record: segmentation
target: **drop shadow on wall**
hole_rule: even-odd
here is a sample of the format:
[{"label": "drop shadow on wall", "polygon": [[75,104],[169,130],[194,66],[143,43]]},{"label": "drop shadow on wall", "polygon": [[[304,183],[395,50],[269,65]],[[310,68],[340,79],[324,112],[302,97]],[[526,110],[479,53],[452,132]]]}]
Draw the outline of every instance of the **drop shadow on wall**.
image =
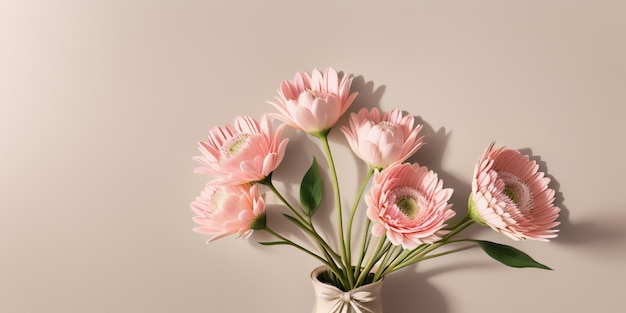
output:
[{"label": "drop shadow on wall", "polygon": [[[559,182],[555,177],[549,174],[547,163],[538,156],[533,155],[531,148],[519,149],[524,154],[530,155],[531,160],[537,162],[540,171],[546,173],[546,177],[550,179],[549,187],[555,190],[555,199],[554,204],[561,209],[558,220],[561,224],[556,228],[559,229],[558,237],[552,240],[556,244],[570,246],[575,246],[582,253],[587,254],[591,251],[598,252],[598,256],[608,257],[611,253],[622,254],[624,241],[626,241],[626,228],[623,224],[626,210],[626,206],[610,208],[599,207],[594,209],[594,215],[580,222],[573,223],[570,219],[570,211],[567,204]],[[588,211],[587,207],[584,211]]]},{"label": "drop shadow on wall", "polygon": [[447,299],[440,289],[429,282],[431,278],[443,274],[447,275],[455,271],[470,270],[478,268],[491,267],[492,265],[489,261],[479,262],[471,262],[465,261],[458,264],[445,266],[425,271],[420,271],[419,265],[408,267],[390,275],[386,276],[382,293],[383,304],[385,312],[404,313],[411,313],[415,312],[424,313],[451,313]]}]

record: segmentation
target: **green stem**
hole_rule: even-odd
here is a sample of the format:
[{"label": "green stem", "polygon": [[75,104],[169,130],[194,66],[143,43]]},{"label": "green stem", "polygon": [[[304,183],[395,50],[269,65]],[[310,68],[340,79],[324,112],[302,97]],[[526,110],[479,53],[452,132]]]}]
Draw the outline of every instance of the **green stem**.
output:
[{"label": "green stem", "polygon": [[466,228],[474,222],[471,218],[468,211],[456,224],[455,224],[450,232],[443,237],[441,241],[446,241]]},{"label": "green stem", "polygon": [[339,278],[341,283],[344,287],[348,285],[340,271],[333,262],[330,262],[311,251],[292,241],[288,239],[276,232],[268,226],[263,229],[265,230],[277,238],[298,249],[312,256],[321,262],[325,265],[328,266],[331,271]]},{"label": "green stem", "polygon": [[[374,172],[374,168],[370,168],[361,186],[352,208],[347,231],[347,251],[351,252],[352,231],[353,221],[359,204],[364,191],[370,179]],[[369,226],[368,224],[365,231],[367,232]],[[361,259],[358,265],[360,268]],[[355,271],[358,271],[357,267],[355,267]],[[362,249],[363,252],[363,246]],[[368,221],[369,223],[369,218]],[[350,262],[350,257],[349,260]]]},{"label": "green stem", "polygon": [[467,213],[453,228],[449,233],[444,236],[441,240],[433,244],[427,245],[423,247],[420,247],[414,250],[400,262],[389,267],[383,274],[384,275],[390,273],[399,269],[418,262],[424,259],[427,254],[432,251],[438,248],[447,244],[461,241],[465,240],[448,240],[466,228],[470,225],[474,223]]},{"label": "green stem", "polygon": [[373,267],[374,265],[382,256],[381,252],[388,251],[388,248],[384,250],[383,249],[386,239],[386,235],[384,235],[380,237],[378,246],[377,248],[370,259],[366,265],[362,270],[355,284],[355,288],[361,285]]},{"label": "green stem", "polygon": [[341,247],[342,259],[344,262],[344,269],[345,275],[350,283],[350,286],[353,286],[353,276],[350,274],[352,271],[350,259],[350,254],[346,247],[344,235],[343,220],[338,179],[334,162],[328,140],[328,132],[323,132],[319,137],[323,146],[331,174],[332,183],[334,192],[335,206],[337,213],[339,242]]},{"label": "green stem", "polygon": [[[436,254],[428,255],[421,258],[420,261],[424,261],[425,260],[434,258],[462,251],[467,250],[473,248],[473,246],[465,246],[467,247],[463,247],[455,249],[440,253]],[[453,242],[448,242],[451,243]]]},{"label": "green stem", "polygon": [[311,234],[316,238],[321,250],[323,251],[325,256],[329,263],[331,263],[339,272],[339,269],[336,264],[337,261],[341,265],[341,258],[327,243],[324,239],[322,239],[315,229],[311,216],[308,216],[308,220],[312,230]]},{"label": "green stem", "polygon": [[[326,255],[332,257],[332,260],[335,262],[339,261],[341,264],[341,259],[340,255],[331,248],[327,243],[319,234],[316,230],[312,222],[310,217],[306,219],[300,215],[290,203],[284,198],[280,192],[276,189],[271,180],[271,174],[266,179],[260,182],[258,182],[266,186],[288,207],[290,211],[296,215],[298,220],[306,227],[302,229],[312,235]],[[301,225],[295,224],[299,227]]]},{"label": "green stem", "polygon": [[271,177],[273,175],[269,174],[264,180],[258,182],[268,187],[289,209],[303,224],[309,224],[305,218],[298,212],[295,209],[282,195],[275,187],[272,182]]},{"label": "green stem", "polygon": [[385,243],[383,247],[378,253],[375,257],[376,260],[379,260],[388,250],[392,248],[392,243],[388,241],[385,241]]},{"label": "green stem", "polygon": [[[472,248],[472,246],[467,246],[460,248],[451,250],[437,254],[427,255],[426,254],[434,249],[419,254],[414,256],[413,259],[409,259],[409,260],[400,264],[394,268],[394,272],[410,265],[416,263],[426,260],[462,251]],[[473,241],[471,240],[457,240],[453,241],[449,241],[438,246],[436,248],[440,247],[444,245],[456,242],[467,241]]]},{"label": "green stem", "polygon": [[396,254],[396,251],[399,247],[395,246],[390,249],[389,249],[385,255],[385,256],[381,262],[379,267],[375,274],[373,281],[377,281],[382,275],[383,272],[388,268],[389,264],[389,260],[392,259],[392,255],[394,255],[392,263],[404,254],[406,250],[402,251],[402,250]]},{"label": "green stem", "polygon": [[330,266],[327,260],[326,260],[315,253],[290,240],[279,234],[272,229],[268,226],[267,226],[263,229],[268,232],[274,236],[287,243],[314,257],[320,261],[324,264],[328,266]]},{"label": "green stem", "polygon": [[371,236],[370,232],[370,228],[371,220],[367,219],[366,224],[364,229],[364,233],[362,243],[360,256],[355,268],[356,271],[360,271],[361,267],[362,267],[362,263],[365,257],[367,250],[369,246]]}]

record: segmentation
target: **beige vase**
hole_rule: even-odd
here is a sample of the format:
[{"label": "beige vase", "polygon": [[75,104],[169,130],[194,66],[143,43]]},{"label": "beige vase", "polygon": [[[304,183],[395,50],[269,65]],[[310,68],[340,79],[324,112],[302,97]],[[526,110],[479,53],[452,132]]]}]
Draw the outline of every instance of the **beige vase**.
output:
[{"label": "beige vase", "polygon": [[376,282],[353,289],[345,292],[332,285],[321,282],[318,277],[321,273],[327,270],[326,266],[321,266],[312,271],[311,275],[311,279],[315,295],[315,301],[312,313],[382,313],[381,290],[383,281],[382,279]]}]

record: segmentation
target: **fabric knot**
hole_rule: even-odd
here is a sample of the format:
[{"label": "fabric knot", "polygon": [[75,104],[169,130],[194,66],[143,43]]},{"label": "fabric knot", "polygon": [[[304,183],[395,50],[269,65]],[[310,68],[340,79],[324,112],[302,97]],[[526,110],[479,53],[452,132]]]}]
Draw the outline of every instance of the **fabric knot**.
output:
[{"label": "fabric knot", "polygon": [[320,298],[333,303],[331,312],[347,312],[348,308],[352,308],[354,312],[361,313],[372,312],[364,306],[365,303],[373,301],[374,299],[373,295],[369,292],[361,291],[353,291],[343,292],[336,288],[332,289],[328,288],[319,294]]},{"label": "fabric knot", "polygon": [[349,303],[351,301],[352,297],[350,292],[344,292],[343,295],[343,302],[345,303]]},{"label": "fabric knot", "polygon": [[[370,286],[363,286],[345,292],[332,285],[320,282],[317,278],[318,272],[314,271],[312,274],[313,284],[316,294],[317,299],[316,308],[323,308],[323,312],[342,313],[346,313],[350,312],[357,313],[373,313],[380,309],[380,304],[377,300],[376,296],[378,295],[380,288],[380,282],[372,288]],[[322,270],[324,268],[319,268],[318,271]]]}]

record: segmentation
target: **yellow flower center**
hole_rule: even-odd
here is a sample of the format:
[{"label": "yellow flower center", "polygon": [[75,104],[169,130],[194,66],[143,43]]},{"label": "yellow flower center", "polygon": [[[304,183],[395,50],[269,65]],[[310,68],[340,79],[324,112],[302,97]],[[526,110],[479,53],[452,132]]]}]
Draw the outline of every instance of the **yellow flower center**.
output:
[{"label": "yellow flower center", "polygon": [[506,196],[515,204],[518,204],[519,202],[519,198],[512,187],[508,186],[506,186],[503,191]]},{"label": "yellow flower center", "polygon": [[219,212],[222,206],[222,201],[223,201],[225,197],[225,193],[223,189],[221,188],[216,188],[210,198],[211,209],[211,213],[214,213]]},{"label": "yellow flower center", "polygon": [[410,218],[414,218],[417,214],[419,212],[419,208],[415,200],[411,197],[403,197],[399,199],[399,200],[396,204],[401,212],[406,216]]},{"label": "yellow flower center", "polygon": [[330,94],[326,92],[322,91],[318,91],[310,89],[308,89],[304,92],[306,92],[311,96],[312,96],[313,98],[324,99],[328,98]]},{"label": "yellow flower center", "polygon": [[245,147],[251,134],[241,134],[237,137],[233,138],[223,146],[222,154],[227,157],[238,154],[242,149],[244,147]]},{"label": "yellow flower center", "polygon": [[510,173],[501,171],[503,172],[498,172],[498,177],[503,180],[504,185],[503,194],[509,198],[514,205],[518,208],[521,213],[526,213],[532,210],[534,205],[533,200],[533,195],[531,190],[529,186],[523,181],[518,177]]},{"label": "yellow flower center", "polygon": [[381,131],[388,133],[391,133],[389,134],[393,135],[395,129],[396,124],[387,121],[383,121],[376,126],[381,129]]}]

